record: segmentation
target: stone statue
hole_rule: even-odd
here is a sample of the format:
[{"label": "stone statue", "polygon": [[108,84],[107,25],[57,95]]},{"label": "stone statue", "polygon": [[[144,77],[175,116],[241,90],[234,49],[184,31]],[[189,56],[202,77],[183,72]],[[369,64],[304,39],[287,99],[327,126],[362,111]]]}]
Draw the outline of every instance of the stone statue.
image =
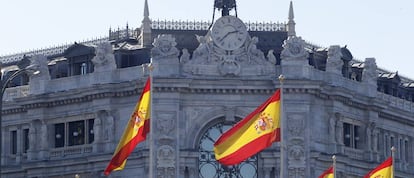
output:
[{"label": "stone statue", "polygon": [[203,63],[207,63],[209,59],[210,47],[210,45],[208,43],[207,37],[203,36],[196,35],[196,37],[199,43],[199,46],[194,50],[193,55],[193,59],[202,59]]},{"label": "stone statue", "polygon": [[365,61],[364,65],[364,69],[362,73],[362,82],[367,83],[371,85],[377,85],[377,82],[378,74],[376,70],[377,70],[377,66],[375,60],[375,58],[366,58]]},{"label": "stone statue", "polygon": [[327,61],[326,64],[326,71],[332,73],[338,74],[340,75],[342,74],[342,70],[343,62],[341,59],[342,56],[341,49],[338,45],[334,45],[329,47],[327,55],[328,55]]},{"label": "stone statue", "polygon": [[190,54],[186,48],[182,49],[182,54],[180,58],[180,63],[185,63],[189,61],[190,59]]},{"label": "stone statue", "polygon": [[329,119],[329,136],[330,140],[332,143],[336,143],[335,140],[335,134],[336,136],[335,128],[336,128],[335,124],[337,119],[336,119],[334,114],[332,114],[332,115]]},{"label": "stone statue", "polygon": [[163,35],[158,35],[158,37],[154,39],[153,46],[154,46],[151,50],[151,55],[154,60],[167,59],[174,58],[178,58],[179,54],[179,50],[175,47],[177,44],[175,41],[175,39],[172,35],[168,34],[161,34]]},{"label": "stone statue", "polygon": [[113,52],[112,45],[108,42],[104,42],[106,43],[99,44],[95,49],[95,56],[92,60],[92,61],[94,65],[94,72],[100,72],[111,71],[117,68],[116,66],[115,59]]},{"label": "stone statue", "polygon": [[275,51],[272,49],[268,51],[267,58],[269,62],[275,65],[277,62],[277,60],[273,52]]},{"label": "stone statue", "polygon": [[102,127],[102,123],[100,118],[95,118],[94,120],[93,131],[92,129],[94,136],[94,142],[96,143],[100,143],[102,139],[101,129]]},{"label": "stone statue", "polygon": [[31,79],[50,80],[51,78],[49,72],[48,65],[48,61],[45,55],[39,54],[40,55],[36,55],[30,58],[31,64],[32,66],[33,64],[33,68],[30,69],[32,69],[36,71],[36,72],[31,74]]},{"label": "stone statue", "polygon": [[264,55],[262,51],[256,48],[258,47],[256,46],[259,41],[258,37],[252,37],[250,42],[247,48],[247,52],[249,57],[249,63],[252,64],[258,64],[263,63],[261,62],[265,60]]}]

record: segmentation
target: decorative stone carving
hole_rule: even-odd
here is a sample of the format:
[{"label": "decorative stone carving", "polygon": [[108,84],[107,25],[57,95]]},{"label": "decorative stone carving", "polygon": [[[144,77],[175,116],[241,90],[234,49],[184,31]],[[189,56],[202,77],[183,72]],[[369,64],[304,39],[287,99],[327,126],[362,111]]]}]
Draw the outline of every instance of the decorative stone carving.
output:
[{"label": "decorative stone carving", "polygon": [[364,65],[364,69],[362,73],[362,82],[367,83],[370,85],[377,85],[377,77],[378,79],[377,67],[375,58],[366,58],[365,61]]},{"label": "decorative stone carving", "polygon": [[290,147],[289,148],[289,165],[296,164],[305,164],[305,155],[304,150],[302,146],[294,145]]},{"label": "decorative stone carving", "polygon": [[175,178],[175,168],[158,168],[157,171],[157,178]]},{"label": "decorative stone carving", "polygon": [[105,123],[104,139],[110,141],[108,142],[113,142],[114,140],[115,130],[114,119],[111,114],[107,111],[101,111],[98,116],[103,120],[106,124]]},{"label": "decorative stone carving", "polygon": [[268,51],[267,58],[269,62],[275,65],[277,62],[277,60],[273,52],[275,51],[271,49],[271,50]]},{"label": "decorative stone carving", "polygon": [[113,52],[112,46],[109,42],[105,42],[105,43],[98,44],[96,48],[95,49],[95,56],[92,60],[92,61],[94,65],[94,72],[102,72],[111,71],[117,68],[116,66],[115,59]]},{"label": "decorative stone carving", "polygon": [[338,132],[336,132],[336,142],[339,144],[343,144],[343,134],[342,129],[343,131],[343,125],[342,121],[339,120],[341,119],[337,119],[336,124],[336,130],[340,131]]},{"label": "decorative stone carving", "polygon": [[226,76],[237,76],[240,74],[241,68],[240,63],[236,61],[235,56],[231,55],[227,56],[224,56],[222,62],[220,63],[218,67],[221,75]]},{"label": "decorative stone carving", "polygon": [[291,178],[305,178],[305,168],[289,168],[289,173],[288,177]]},{"label": "decorative stone carving", "polygon": [[301,136],[303,132],[304,125],[303,116],[298,114],[293,114],[289,116],[288,117],[288,128],[290,135],[295,136]]},{"label": "decorative stone carving", "polygon": [[174,168],[175,166],[175,153],[174,149],[170,146],[168,145],[163,145],[159,147],[157,151],[157,168]]},{"label": "decorative stone carving", "polygon": [[334,45],[329,47],[327,55],[328,55],[326,66],[326,71],[332,73],[338,74],[341,75],[342,73],[343,62],[341,59],[342,55],[340,46],[336,45]]},{"label": "decorative stone carving", "polygon": [[33,80],[51,80],[48,67],[48,61],[46,57],[46,56],[39,54],[40,55],[36,55],[30,58],[31,64],[33,66],[32,70],[39,71],[35,73],[37,74],[31,74],[30,79]]},{"label": "decorative stone carving", "polygon": [[102,140],[102,135],[101,130],[102,126],[102,122],[100,118],[95,118],[94,120],[93,131],[92,129],[94,136],[94,142],[96,143],[100,143]]},{"label": "decorative stone carving", "polygon": [[157,127],[160,132],[163,136],[169,136],[171,131],[175,128],[174,114],[166,114],[160,113],[162,114],[157,114],[158,117],[157,122]]},{"label": "decorative stone carving", "polygon": [[283,61],[285,59],[287,60],[291,59],[289,60],[307,59],[309,54],[308,53],[305,49],[305,41],[300,38],[302,37],[290,36],[292,37],[288,37],[288,39],[284,41],[284,43],[282,47],[284,48],[281,53],[281,57]]},{"label": "decorative stone carving", "polygon": [[168,34],[161,34],[163,35],[158,35],[158,37],[154,39],[153,46],[155,47],[151,49],[151,55],[154,60],[161,60],[174,59],[178,58],[179,54],[179,50],[175,47],[177,44],[175,41],[175,39],[172,35]]},{"label": "decorative stone carving", "polygon": [[190,54],[186,48],[182,49],[182,54],[180,58],[180,63],[185,63],[189,61],[190,59]]},{"label": "decorative stone carving", "polygon": [[256,37],[251,38],[248,36],[245,43],[244,43],[238,48],[230,50],[223,49],[216,45],[211,39],[210,32],[205,36],[196,36],[200,44],[196,50],[194,50],[192,59],[183,66],[183,71],[190,74],[195,75],[227,76],[231,77],[238,76],[247,76],[268,75],[275,74],[275,68],[264,56],[263,52],[257,49],[258,38]]}]

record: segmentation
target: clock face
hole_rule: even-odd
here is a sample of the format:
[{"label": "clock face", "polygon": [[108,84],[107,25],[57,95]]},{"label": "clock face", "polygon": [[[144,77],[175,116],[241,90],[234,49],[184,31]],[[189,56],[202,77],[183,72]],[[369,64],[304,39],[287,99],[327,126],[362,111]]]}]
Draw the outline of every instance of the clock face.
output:
[{"label": "clock face", "polygon": [[247,37],[247,29],[245,25],[241,20],[236,17],[232,16],[223,16],[216,21],[211,31],[211,36],[215,44],[221,48],[227,50],[233,50],[241,47],[244,43]]}]

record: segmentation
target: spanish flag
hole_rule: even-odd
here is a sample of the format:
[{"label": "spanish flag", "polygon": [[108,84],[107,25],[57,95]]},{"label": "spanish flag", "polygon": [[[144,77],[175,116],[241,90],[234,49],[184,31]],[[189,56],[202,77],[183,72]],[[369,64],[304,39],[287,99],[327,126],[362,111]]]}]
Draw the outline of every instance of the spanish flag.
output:
[{"label": "spanish flag", "polygon": [[126,127],[118,145],[110,162],[104,172],[106,176],[110,174],[112,170],[121,170],[124,168],[127,158],[134,149],[137,144],[145,140],[150,128],[150,105],[151,107],[150,98],[150,78],[148,78],[145,85],[140,98],[138,102],[135,107],[133,114],[131,116],[127,126]]},{"label": "spanish flag", "polygon": [[266,148],[270,146],[273,142],[280,141],[280,107],[281,103],[280,96],[280,90],[278,89],[270,98],[245,118],[239,122],[218,138],[214,145],[215,159],[223,165],[233,165],[238,164]]},{"label": "spanish flag", "polygon": [[317,178],[334,178],[334,169],[332,165],[331,167],[330,167]]},{"label": "spanish flag", "polygon": [[381,164],[373,170],[368,173],[368,174],[363,177],[365,178],[393,178],[393,170],[392,168],[393,164],[392,157],[390,157]]}]

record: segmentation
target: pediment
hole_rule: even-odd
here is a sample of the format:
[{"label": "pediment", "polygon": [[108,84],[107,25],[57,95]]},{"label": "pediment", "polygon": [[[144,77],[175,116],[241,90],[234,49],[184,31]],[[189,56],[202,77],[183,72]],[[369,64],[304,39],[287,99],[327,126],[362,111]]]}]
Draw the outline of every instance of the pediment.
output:
[{"label": "pediment", "polygon": [[68,58],[85,55],[95,55],[95,48],[92,46],[76,43],[75,43],[64,51],[64,57]]}]

